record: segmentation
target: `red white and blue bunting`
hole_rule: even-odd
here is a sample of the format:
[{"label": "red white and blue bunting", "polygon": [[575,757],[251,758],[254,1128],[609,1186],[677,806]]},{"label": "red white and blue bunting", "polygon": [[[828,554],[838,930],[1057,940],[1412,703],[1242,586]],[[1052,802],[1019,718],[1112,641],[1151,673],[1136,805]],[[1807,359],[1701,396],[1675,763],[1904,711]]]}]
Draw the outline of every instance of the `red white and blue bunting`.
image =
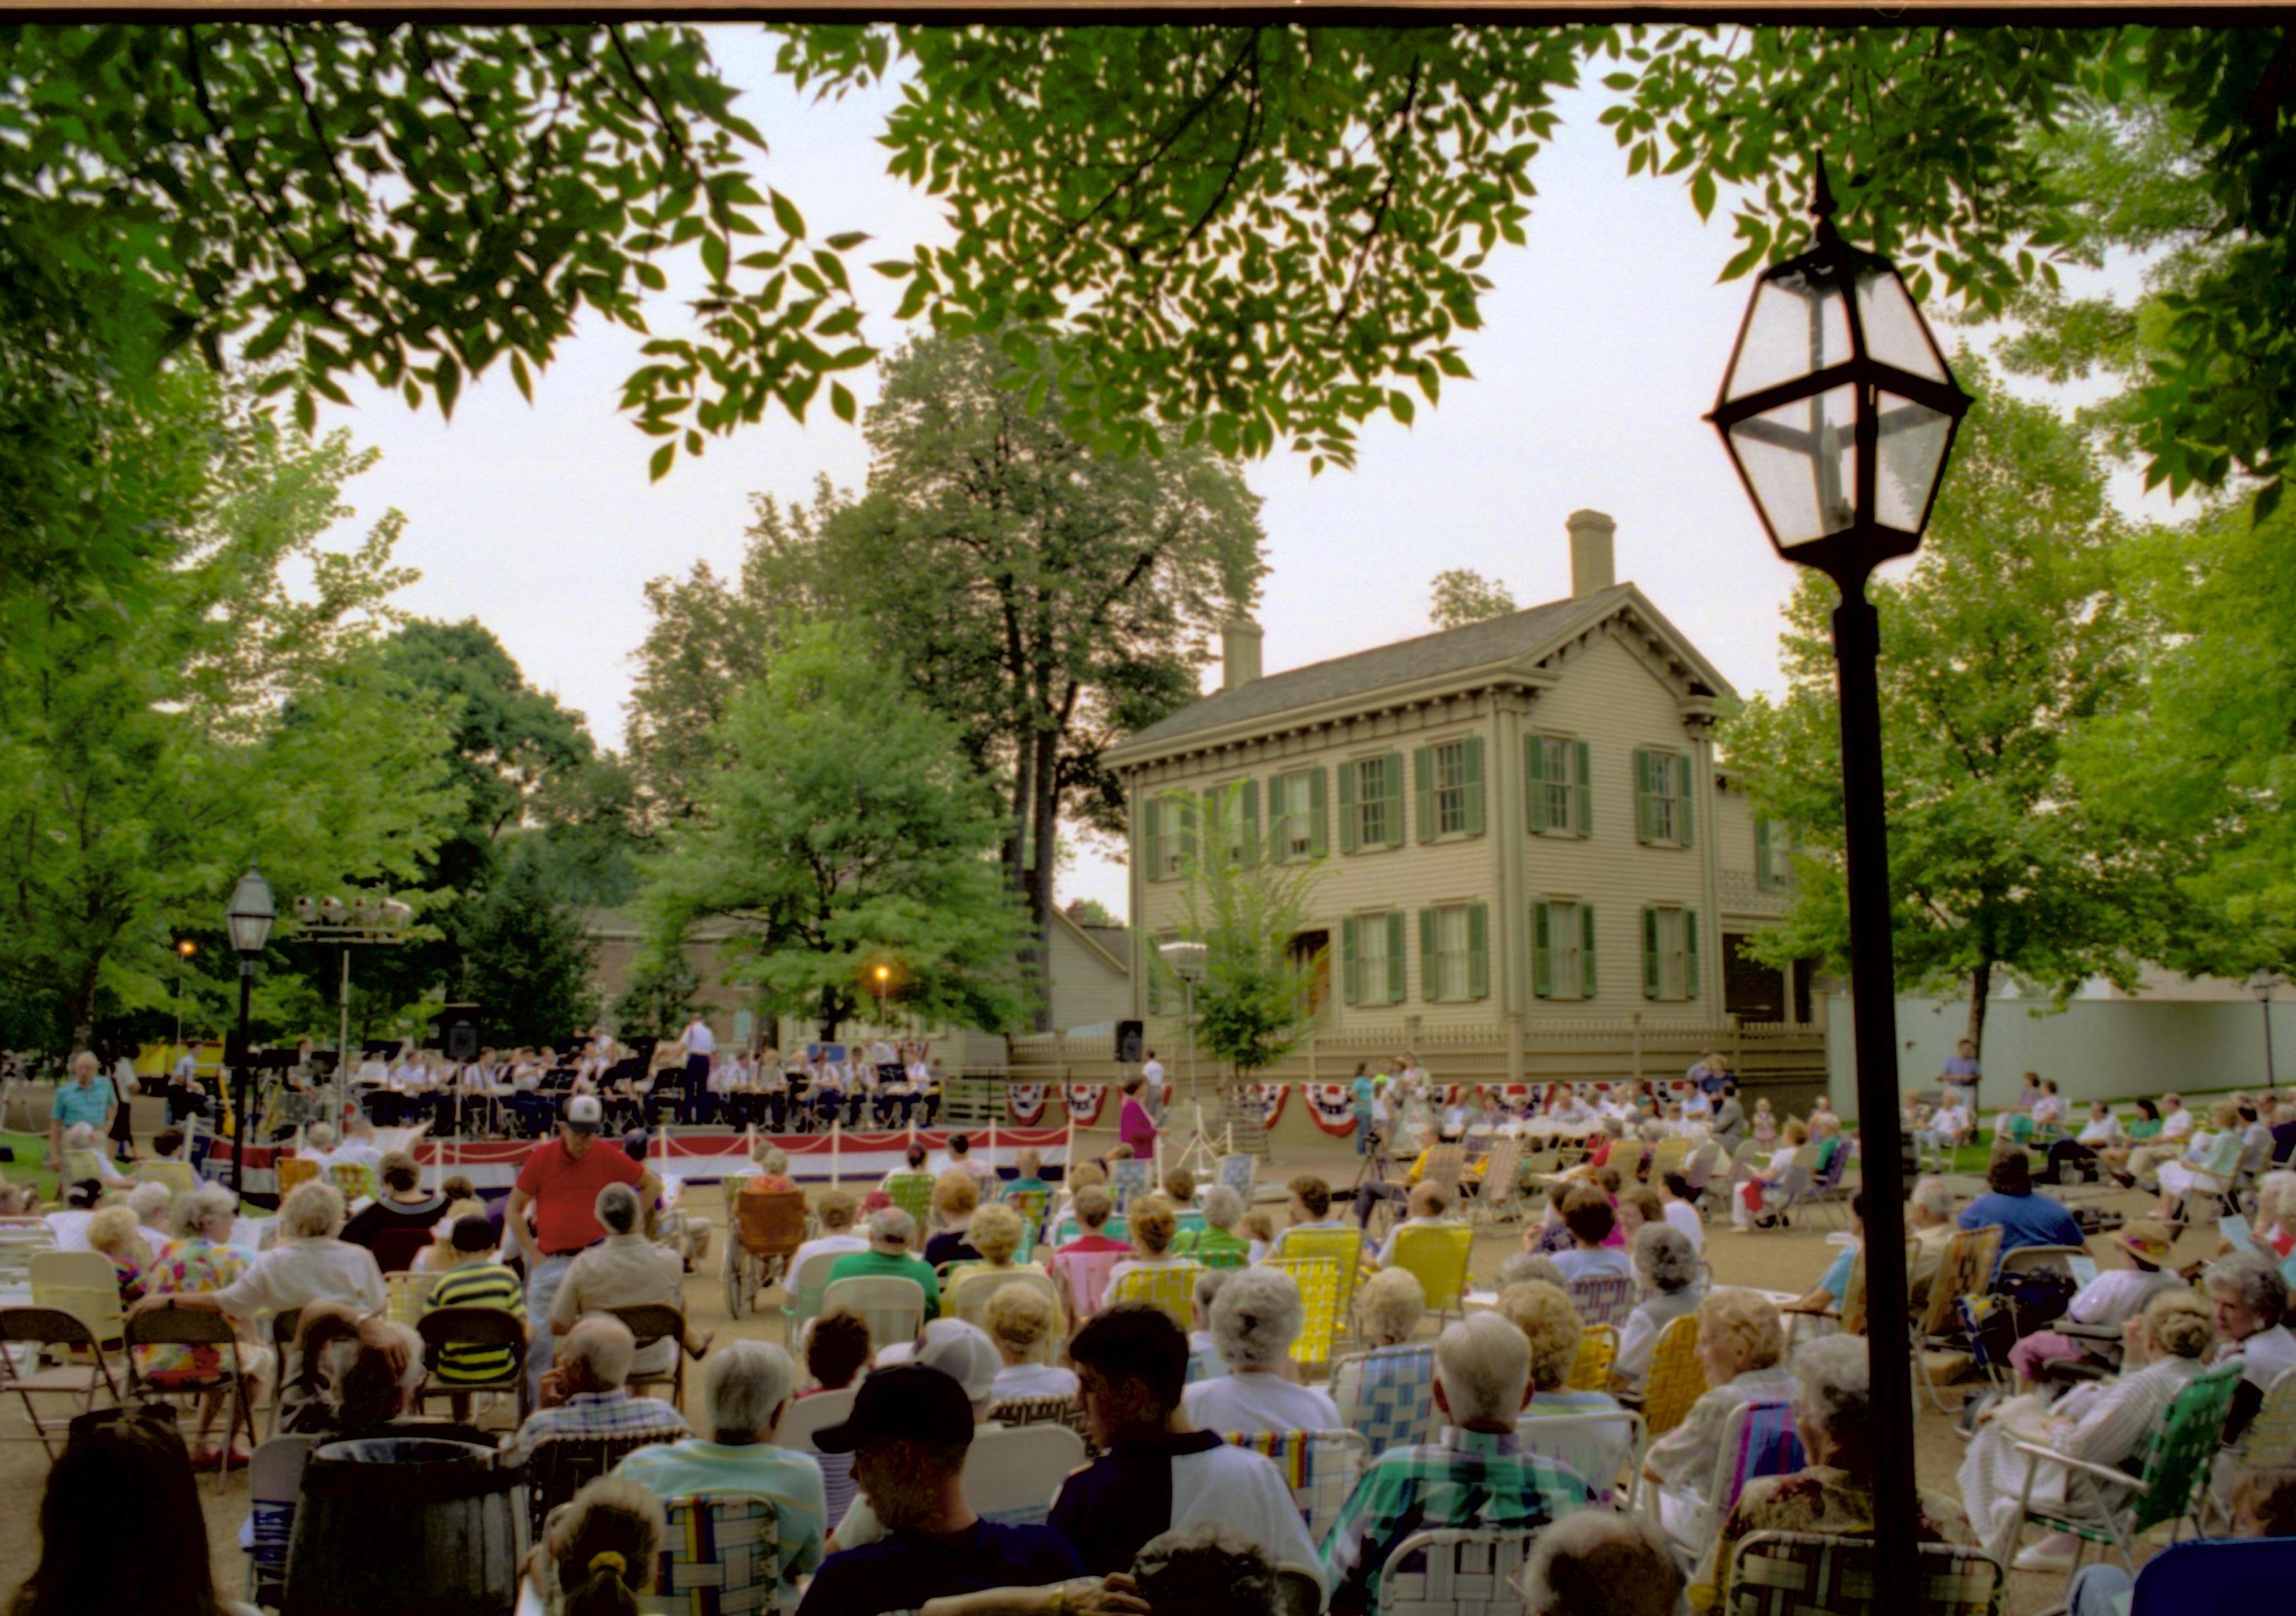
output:
[{"label": "red white and blue bunting", "polygon": [[1096,1125],[1111,1090],[1101,1085],[1068,1085],[1062,1090],[1062,1096],[1070,1120],[1076,1127],[1089,1128]]},{"label": "red white and blue bunting", "polygon": [[1009,1084],[1005,1089],[1008,1117],[1016,1126],[1034,1127],[1041,1120],[1047,1105],[1048,1086],[1041,1083]]},{"label": "red white and blue bunting", "polygon": [[1326,1134],[1337,1136],[1352,1136],[1356,1124],[1351,1086],[1342,1083],[1318,1083],[1301,1086],[1312,1120]]}]

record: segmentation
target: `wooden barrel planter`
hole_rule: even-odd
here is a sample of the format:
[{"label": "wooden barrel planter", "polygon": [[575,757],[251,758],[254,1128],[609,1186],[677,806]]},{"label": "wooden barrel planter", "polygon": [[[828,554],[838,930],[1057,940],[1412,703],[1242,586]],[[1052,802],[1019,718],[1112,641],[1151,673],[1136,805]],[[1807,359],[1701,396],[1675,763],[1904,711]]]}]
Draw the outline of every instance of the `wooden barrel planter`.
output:
[{"label": "wooden barrel planter", "polygon": [[517,1489],[523,1466],[492,1450],[457,1442],[408,1436],[331,1443],[315,1449],[305,1470],[290,1551],[283,1616],[336,1616],[340,1613],[421,1612],[439,1616],[512,1616],[526,1535]]}]

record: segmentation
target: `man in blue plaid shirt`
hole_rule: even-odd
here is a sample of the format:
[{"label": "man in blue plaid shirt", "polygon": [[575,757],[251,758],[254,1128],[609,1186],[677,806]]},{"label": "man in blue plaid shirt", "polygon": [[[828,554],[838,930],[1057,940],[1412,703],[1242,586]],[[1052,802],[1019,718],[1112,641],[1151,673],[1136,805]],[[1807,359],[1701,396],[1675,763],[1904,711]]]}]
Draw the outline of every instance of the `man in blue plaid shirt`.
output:
[{"label": "man in blue plaid shirt", "polygon": [[1351,1616],[1378,1609],[1380,1576],[1394,1547],[1416,1532],[1431,1530],[1490,1528],[1531,1531],[1589,1502],[1591,1490],[1586,1480],[1566,1466],[1521,1449],[1513,1422],[1527,1400],[1530,1370],[1529,1343],[1520,1330],[1496,1313],[1478,1313],[1446,1329],[1438,1344],[1434,1396],[1445,1422],[1436,1442],[1392,1449],[1375,1457],[1343,1506],[1320,1549],[1334,1616]]},{"label": "man in blue plaid shirt", "polygon": [[652,1397],[632,1397],[625,1387],[636,1348],[628,1326],[611,1316],[592,1315],[579,1320],[560,1343],[552,1370],[544,1378],[545,1406],[529,1416],[511,1442],[511,1452],[524,1456],[545,1437],[644,1438],[668,1443],[692,1434],[684,1415],[668,1402]]}]

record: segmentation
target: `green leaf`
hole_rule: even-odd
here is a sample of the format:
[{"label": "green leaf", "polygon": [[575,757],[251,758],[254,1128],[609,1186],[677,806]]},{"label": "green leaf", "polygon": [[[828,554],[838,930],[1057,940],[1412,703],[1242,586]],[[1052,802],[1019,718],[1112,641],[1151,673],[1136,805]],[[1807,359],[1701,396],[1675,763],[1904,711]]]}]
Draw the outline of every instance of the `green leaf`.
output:
[{"label": "green leaf", "polygon": [[793,203],[776,189],[770,193],[771,207],[776,223],[785,234],[793,238],[802,238],[806,234],[806,227],[801,215]]},{"label": "green leaf", "polygon": [[670,469],[676,454],[676,445],[673,440],[660,444],[649,461],[649,481],[660,481]]},{"label": "green leaf", "polygon": [[849,424],[856,422],[857,408],[854,395],[840,382],[832,381],[830,390],[832,410],[839,419]]}]

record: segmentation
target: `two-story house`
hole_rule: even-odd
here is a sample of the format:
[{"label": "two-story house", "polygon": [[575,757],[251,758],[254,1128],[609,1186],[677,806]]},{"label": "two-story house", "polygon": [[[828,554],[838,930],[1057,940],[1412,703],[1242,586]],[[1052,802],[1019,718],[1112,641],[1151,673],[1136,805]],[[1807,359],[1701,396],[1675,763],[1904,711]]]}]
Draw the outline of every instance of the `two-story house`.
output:
[{"label": "two-story house", "polygon": [[1719,1028],[1727,1011],[1751,1021],[1807,1020],[1808,987],[1738,956],[1738,941],[1782,907],[1786,849],[1718,775],[1711,730],[1729,683],[1637,588],[1613,581],[1614,521],[1584,510],[1568,518],[1573,581],[1571,598],[1306,667],[1263,677],[1258,626],[1239,622],[1226,629],[1222,687],[1110,751],[1130,800],[1131,911],[1143,968],[1134,972],[1136,1013],[1170,1024],[1180,1000],[1154,963],[1157,945],[1177,935],[1205,796],[1227,792],[1245,842],[1280,860],[1320,860],[1313,902],[1317,919],[1294,947],[1324,953],[1330,980],[1320,1020],[1328,1032],[1489,1031],[1496,1040],[1570,1019],[1615,1025],[1632,1018]]}]

